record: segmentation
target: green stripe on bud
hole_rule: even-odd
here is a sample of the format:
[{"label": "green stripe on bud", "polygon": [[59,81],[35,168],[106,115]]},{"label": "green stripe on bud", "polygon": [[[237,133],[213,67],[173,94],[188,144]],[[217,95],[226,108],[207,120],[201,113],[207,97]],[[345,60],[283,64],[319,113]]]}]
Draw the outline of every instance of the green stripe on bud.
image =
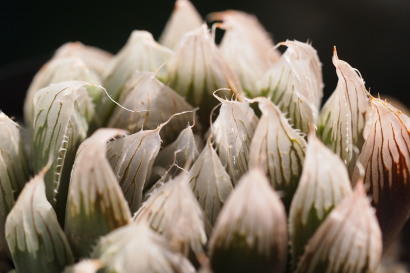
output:
[{"label": "green stripe on bud", "polygon": [[46,192],[47,199],[52,203],[55,208],[60,221],[64,220],[66,198],[71,170],[77,148],[86,137],[89,129],[89,125],[94,118],[94,106],[87,92],[88,88],[98,88],[95,86],[86,82],[74,81],[69,81],[51,85],[37,92],[34,101],[34,119],[32,136],[33,142],[33,158],[34,170],[38,172],[47,164],[51,161],[51,166],[48,170],[45,176]]},{"label": "green stripe on bud", "polygon": [[285,116],[269,99],[263,98],[258,98],[259,106],[262,112],[262,114],[251,143],[250,149],[249,168],[260,167],[266,173],[273,188],[278,191],[283,191],[283,199],[285,206],[288,210],[290,206],[291,200],[296,190],[302,171],[305,154],[306,142],[299,132],[292,128]]},{"label": "green stripe on bud", "polygon": [[152,229],[161,234],[169,241],[174,250],[179,252],[188,257],[191,251],[197,255],[203,254],[203,248],[207,239],[205,232],[204,221],[204,216],[203,212],[191,190],[187,174],[181,173],[179,176],[165,183],[160,187],[153,191],[151,195],[138,211],[134,217],[135,223],[148,223]]},{"label": "green stripe on bud", "polygon": [[288,242],[287,239],[286,216],[284,207],[278,195],[272,190],[267,179],[261,170],[254,169],[241,178],[237,186],[228,198],[216,222],[210,242],[210,261],[212,269],[214,273],[230,272],[231,273],[242,272],[256,272],[260,273],[277,272],[283,272],[286,265],[287,247]]},{"label": "green stripe on bud", "polygon": [[45,192],[44,173],[42,172],[30,181],[26,185],[17,200],[15,205],[8,216],[6,223],[6,238],[14,263],[18,272],[25,273],[40,272],[49,273],[61,272],[66,265],[72,264],[73,258],[65,235],[59,224],[55,213],[51,205],[46,198]]},{"label": "green stripe on bud", "polygon": [[351,67],[348,63],[338,59],[336,50],[334,50],[333,62],[339,79],[337,87],[322,109],[320,113],[318,128],[318,133],[323,142],[342,158],[349,170],[349,175],[352,174],[358,155],[355,149],[361,149],[364,142],[363,133],[365,125],[366,114],[369,110],[370,106],[368,94],[365,88],[363,80],[358,72]]},{"label": "green stripe on bud", "polygon": [[290,119],[290,123],[296,128],[306,133],[315,128],[318,116],[318,112],[323,94],[323,87],[321,65],[316,51],[311,45],[297,41],[287,41],[279,44],[289,47],[277,62],[274,63],[264,75],[260,83],[261,95],[271,98],[274,103],[278,105],[282,112]]},{"label": "green stripe on bud", "polygon": [[346,167],[339,157],[318,140],[315,135],[311,134],[309,138],[303,170],[298,187],[292,201],[290,210],[289,223],[289,230],[291,242],[292,260],[292,265],[295,269],[304,251],[306,245],[317,229],[331,211],[338,203],[352,192],[350,181]]},{"label": "green stripe on bud", "polygon": [[0,111],[0,260],[1,256],[8,253],[8,248],[6,243],[4,230],[6,218],[8,214],[14,205],[15,201],[26,183],[29,179],[29,172],[27,163],[27,159],[24,153],[21,131],[21,127]]},{"label": "green stripe on bud", "polygon": [[129,209],[115,175],[106,156],[107,142],[114,137],[124,135],[124,131],[113,129],[100,129],[82,143],[79,148],[73,167],[68,194],[65,227],[65,232],[76,257],[87,257],[100,236],[106,235],[111,231],[119,227],[127,224],[131,221],[131,217]]},{"label": "green stripe on bud", "polygon": [[296,271],[296,273],[313,273],[322,272],[333,273],[348,272],[352,273],[375,272],[380,262],[382,253],[382,241],[380,228],[374,213],[374,209],[370,206],[370,202],[367,197],[361,181],[356,187],[353,194],[347,197],[335,207],[318,229],[308,243],[304,254],[301,259]]}]

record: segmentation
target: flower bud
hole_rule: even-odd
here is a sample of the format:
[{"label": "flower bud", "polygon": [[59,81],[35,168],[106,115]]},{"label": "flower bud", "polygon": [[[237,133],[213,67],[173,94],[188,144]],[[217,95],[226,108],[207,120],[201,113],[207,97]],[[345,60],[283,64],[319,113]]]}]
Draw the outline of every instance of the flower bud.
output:
[{"label": "flower bud", "polygon": [[[151,34],[145,31],[133,31],[128,41],[118,54],[113,57],[109,66],[106,71],[106,74],[103,83],[111,99],[117,101],[120,97],[127,82],[136,71],[155,71],[169,59],[172,54],[172,51],[156,43]],[[115,106],[108,96],[102,96],[101,101],[97,106],[97,112],[101,117],[104,125],[107,121]]]},{"label": "flower bud", "polygon": [[383,235],[383,244],[386,248],[391,241],[395,239],[406,222],[410,213],[410,149],[409,145],[410,141],[410,118],[386,102],[375,98],[371,98],[372,113],[365,130],[365,141],[358,159],[358,164],[353,173],[353,182],[358,181],[363,174],[364,167],[364,180],[367,192],[372,196],[372,204],[376,209],[376,213]]},{"label": "flower bud", "polygon": [[203,253],[203,247],[207,240],[205,232],[203,212],[193,194],[189,184],[187,174],[181,173],[180,175],[165,183],[160,187],[153,191],[148,199],[138,211],[134,217],[135,223],[148,223],[152,229],[161,234],[169,241],[174,250],[179,252],[186,256],[192,251],[198,255]]},{"label": "flower bud", "polygon": [[244,95],[239,82],[236,77],[216,46],[206,26],[202,25],[201,27],[190,32],[185,35],[175,53],[170,59],[165,66],[165,73],[164,82],[169,83],[170,87],[186,98],[191,105],[200,107],[199,114],[202,124],[205,125],[209,123],[209,114],[214,106],[217,104],[217,100],[213,97],[212,93],[217,89],[224,88],[224,93],[227,98],[236,97],[243,100]]},{"label": "flower bud", "polygon": [[55,213],[50,203],[47,201],[45,193],[44,174],[43,171],[29,182],[25,186],[17,200],[15,205],[9,214],[6,221],[6,238],[17,272],[27,273],[36,272],[53,273],[62,271],[66,265],[72,264],[73,260],[72,254],[64,233],[59,224]]},{"label": "flower bud", "polygon": [[95,71],[101,79],[104,75],[108,65],[112,57],[112,54],[106,51],[99,48],[94,47],[85,45],[80,42],[69,42],[64,44],[58,48],[53,58],[75,57],[81,59],[91,70]]},{"label": "flower bud", "polygon": [[292,256],[292,265],[295,268],[304,251],[306,244],[320,225],[331,211],[341,200],[350,195],[352,191],[350,181],[346,167],[339,157],[318,140],[314,134],[310,134],[302,173],[298,187],[291,203],[289,221],[289,226]]},{"label": "flower bud", "polygon": [[273,49],[273,43],[270,36],[259,22],[255,16],[240,11],[230,10],[220,12],[215,12],[208,15],[208,19],[212,21],[223,21],[222,27],[225,31],[223,38],[219,47],[223,56],[230,65],[240,81],[245,91],[253,97],[257,94],[258,89],[257,84],[262,74],[266,72],[272,63],[278,59],[280,55],[277,50]]},{"label": "flower bud", "polygon": [[238,181],[242,175],[246,173],[248,169],[248,160],[250,152],[250,146],[258,121],[258,119],[253,110],[249,105],[248,102],[241,102],[234,100],[226,100],[218,98],[222,104],[220,110],[218,117],[211,127],[211,137],[222,164],[227,170],[234,183]]},{"label": "flower bud", "polygon": [[169,180],[167,178],[173,178],[185,167],[193,162],[195,162],[199,155],[199,150],[202,148],[198,142],[197,137],[193,133],[192,128],[193,127],[189,126],[181,131],[177,139],[171,144],[162,149],[155,160],[154,165],[153,172],[150,180],[155,182],[159,180],[165,181]]},{"label": "flower bud", "polygon": [[146,130],[130,135],[128,135],[122,138],[115,139],[108,144],[107,156],[117,179],[130,208],[131,213],[135,213],[141,205],[143,194],[143,189],[147,190],[151,186],[148,182],[151,174],[155,158],[157,157],[161,144],[161,139],[159,135],[159,131],[163,127],[159,127],[154,130]]},{"label": "flower bud", "polygon": [[287,248],[288,243],[287,239],[286,216],[285,210],[278,195],[272,190],[266,177],[261,171],[257,170],[252,170],[240,179],[236,188],[229,197],[217,219],[210,242],[210,259],[211,267],[214,273],[227,272],[233,273],[238,272],[257,272],[261,273],[276,272],[283,272],[286,264]]},{"label": "flower bud", "polygon": [[20,126],[14,122],[0,110],[0,193],[0,260],[3,255],[9,255],[4,233],[5,222],[8,214],[14,205],[15,201],[26,183],[29,179],[29,170],[27,164],[27,160],[24,151]]},{"label": "flower bud", "polygon": [[291,200],[296,190],[302,171],[305,153],[306,142],[299,132],[292,128],[285,116],[279,109],[279,108],[268,99],[264,98],[257,99],[262,115],[258,124],[250,146],[249,168],[260,167],[267,176],[273,188],[277,191],[282,191],[282,197],[286,208],[289,209]]},{"label": "flower bud", "polygon": [[88,133],[89,125],[94,118],[94,106],[86,91],[90,88],[99,88],[94,85],[85,82],[75,81],[69,81],[51,85],[37,92],[34,101],[34,117],[32,137],[33,141],[33,163],[35,171],[39,171],[47,164],[52,163],[45,176],[46,192],[47,199],[52,203],[55,208],[60,221],[64,220],[66,199],[70,175],[76,151],[81,142],[85,139]]},{"label": "flower bud", "polygon": [[[131,112],[119,107],[116,108],[109,120],[108,125],[110,127],[125,129],[132,133],[138,132],[142,129],[155,129],[161,124],[167,121],[173,114],[193,110],[193,107],[187,103],[183,97],[161,82],[150,72],[140,72],[135,74],[127,83],[120,97],[119,102],[121,105],[133,111]],[[169,142],[175,140],[181,130],[182,130],[193,120],[191,115],[180,115],[173,118],[161,131],[162,140]]]},{"label": "flower bud", "polygon": [[119,227],[128,224],[131,220],[130,213],[128,206],[114,173],[106,156],[107,145],[107,141],[119,135],[123,135],[125,131],[113,129],[100,129],[87,139],[81,144],[77,153],[72,172],[68,194],[65,227],[65,232],[76,257],[88,257],[92,248],[100,237]]},{"label": "flower bud", "polygon": [[[96,85],[100,85],[100,80],[97,74],[88,67],[81,59],[74,57],[68,57],[62,58],[54,58],[44,65],[38,73],[35,76],[27,92],[24,104],[24,117],[26,125],[29,127],[33,125],[33,121],[35,117],[33,106],[35,94],[41,89],[53,84],[62,82],[75,80],[88,82]],[[102,93],[98,92],[92,93],[93,89],[88,89],[90,97],[96,102]]]},{"label": "flower bud", "polygon": [[101,239],[94,250],[93,257],[100,259],[104,267],[98,272],[105,273],[138,273],[142,272],[147,273],[167,272],[172,273],[193,273],[196,271],[186,258],[179,254],[174,252],[164,237],[154,232],[146,225],[142,224],[130,224],[114,231]]},{"label": "flower bud", "polygon": [[289,47],[278,61],[274,63],[264,75],[260,83],[261,95],[271,98],[274,103],[278,105],[282,112],[286,114],[294,128],[296,128],[306,133],[315,128],[322,96],[323,96],[323,87],[321,65],[316,51],[311,45],[296,41],[287,41],[279,44]]},{"label": "flower bud", "polygon": [[176,0],[174,10],[165,27],[161,36],[159,40],[160,44],[161,44],[171,49],[176,49],[182,38],[186,33],[200,27],[203,21],[200,15],[192,4],[189,0]]},{"label": "flower bud", "polygon": [[208,141],[198,158],[189,171],[188,175],[190,184],[194,194],[202,208],[204,209],[205,213],[212,224],[214,224],[219,213],[228,196],[233,189],[233,185],[230,178],[212,145],[210,141]]},{"label": "flower bud", "polygon": [[370,107],[368,94],[365,88],[363,78],[347,63],[338,59],[335,48],[333,60],[339,79],[336,89],[326,103],[321,111],[319,119],[318,132],[321,138],[327,146],[331,148],[335,153],[339,155],[348,167],[350,176],[352,174],[358,155],[354,149],[361,149],[364,142],[363,133],[365,125],[365,116]]},{"label": "flower bud", "polygon": [[364,189],[361,181],[356,187],[353,194],[345,198],[328,216],[315,233],[306,246],[304,255],[303,255],[297,268],[296,273],[309,273],[326,272],[330,273],[349,272],[353,273],[368,272],[375,272],[381,260],[382,249],[382,245],[380,228]]}]

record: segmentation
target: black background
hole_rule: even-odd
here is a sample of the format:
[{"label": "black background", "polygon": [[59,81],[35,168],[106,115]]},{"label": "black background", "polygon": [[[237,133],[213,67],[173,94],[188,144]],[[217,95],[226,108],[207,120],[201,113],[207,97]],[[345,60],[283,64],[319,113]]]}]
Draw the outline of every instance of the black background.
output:
[{"label": "black background", "polygon": [[[211,11],[230,9],[237,9],[256,14],[276,42],[291,39],[310,41],[317,50],[322,61],[326,95],[332,92],[336,86],[337,78],[331,60],[333,45],[337,46],[339,58],[346,61],[359,70],[372,94],[384,93],[396,97],[409,106],[407,95],[410,91],[408,81],[410,75],[410,0],[354,0],[336,1],[322,0],[308,1],[216,0],[192,1],[203,17]],[[150,30],[157,39],[173,8],[173,0],[155,1],[49,1],[27,1],[2,1],[0,8],[0,109],[10,115],[20,116],[24,94],[35,72],[52,54],[54,50],[67,41],[80,41],[86,44],[96,46],[115,53],[123,46],[132,30],[137,29]]]}]

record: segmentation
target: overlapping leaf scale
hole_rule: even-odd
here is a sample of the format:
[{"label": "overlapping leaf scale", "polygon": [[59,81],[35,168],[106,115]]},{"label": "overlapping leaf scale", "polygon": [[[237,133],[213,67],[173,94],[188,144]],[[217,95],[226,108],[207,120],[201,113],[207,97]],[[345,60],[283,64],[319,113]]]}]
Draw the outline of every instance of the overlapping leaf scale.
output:
[{"label": "overlapping leaf scale", "polygon": [[95,71],[100,78],[104,76],[107,68],[112,57],[112,54],[104,50],[94,47],[85,45],[80,42],[69,42],[65,44],[58,48],[55,54],[54,58],[75,57],[81,59],[91,70]]},{"label": "overlapping leaf scale", "polygon": [[47,199],[52,203],[55,208],[60,221],[64,218],[66,199],[70,174],[76,151],[81,142],[86,138],[89,128],[89,124],[94,118],[94,107],[87,93],[87,88],[98,88],[88,83],[77,81],[69,81],[51,85],[38,91],[34,99],[34,121],[32,130],[33,146],[33,165],[36,172],[40,171],[46,164],[52,163],[45,176],[46,190]]},{"label": "overlapping leaf scale", "polygon": [[155,158],[157,157],[161,144],[161,140],[159,132],[162,127],[158,127],[157,129],[151,130],[146,130],[130,135],[112,140],[108,145],[107,152],[107,157],[114,171],[116,177],[120,185],[132,213],[136,212],[141,205],[144,189],[148,189],[151,185],[147,183],[151,175],[152,170]]},{"label": "overlapping leaf scale", "polygon": [[154,162],[153,171],[151,177],[151,182],[155,182],[159,180],[165,181],[169,178],[175,177],[179,172],[180,174],[181,169],[195,162],[199,155],[199,153],[202,147],[199,142],[198,137],[194,135],[192,130],[192,126],[188,126],[188,127],[181,131],[177,139],[172,143],[160,151]]},{"label": "overlapping leaf scale", "polygon": [[93,257],[100,259],[105,267],[97,272],[106,273],[137,273],[141,272],[148,273],[194,273],[195,269],[184,256],[178,253],[173,252],[172,248],[164,237],[154,232],[145,224],[132,224],[122,227],[102,238],[94,250]]},{"label": "overlapping leaf scale", "polygon": [[249,168],[260,167],[268,177],[270,183],[275,190],[282,192],[282,198],[287,209],[289,209],[292,198],[296,190],[302,171],[305,154],[306,142],[299,132],[292,128],[285,116],[279,109],[279,108],[268,99],[264,98],[258,98],[259,106],[262,114],[254,134],[250,147]]},{"label": "overlapping leaf scale", "polygon": [[224,94],[229,98],[234,97],[242,99],[244,95],[238,80],[216,46],[206,26],[202,25],[201,27],[185,34],[175,53],[165,65],[165,75],[162,80],[179,93],[186,98],[188,102],[194,106],[200,106],[199,115],[201,119],[201,123],[205,125],[209,123],[209,114],[214,106],[217,104],[217,100],[213,97],[212,93],[219,88],[225,88]]},{"label": "overlapping leaf scale", "polygon": [[383,235],[383,244],[387,247],[398,234],[409,217],[410,209],[410,118],[387,102],[375,98],[371,98],[372,113],[365,130],[365,141],[358,159],[358,163],[353,173],[353,182],[357,181],[362,175],[362,171],[364,168],[364,179],[367,191],[372,197],[372,203],[376,209],[376,213]]},{"label": "overlapping leaf scale", "polygon": [[[119,99],[128,79],[137,71],[155,71],[169,59],[173,53],[171,50],[156,43],[151,34],[145,31],[133,31],[125,46],[121,49],[119,53],[113,57],[107,69],[103,83],[111,99],[116,101]],[[97,111],[103,122],[107,122],[109,117],[114,109],[115,105],[108,96],[103,96],[101,101],[97,107]]]},{"label": "overlapping leaf scale", "polygon": [[341,200],[350,195],[352,191],[350,181],[346,167],[339,157],[330,150],[313,134],[310,134],[303,169],[299,184],[291,204],[289,218],[289,231],[291,244],[292,258],[292,264],[295,269],[297,263],[304,252],[306,244],[320,225],[331,211]]},{"label": "overlapping leaf scale", "polygon": [[363,133],[365,125],[366,112],[370,109],[368,94],[365,88],[363,78],[347,63],[338,59],[337,54],[335,49],[333,60],[339,80],[336,89],[326,103],[320,113],[318,128],[318,132],[323,142],[342,158],[348,167],[350,176],[352,174],[358,155],[356,149],[360,150],[364,142]]},{"label": "overlapping leaf scale", "polygon": [[[136,132],[142,129],[155,129],[161,124],[165,122],[174,114],[186,111],[192,111],[193,107],[186,102],[179,94],[155,78],[153,74],[149,72],[138,72],[128,81],[120,97],[119,102],[121,105],[133,111],[131,112],[119,107],[116,108],[109,120],[108,126],[125,129],[132,133]],[[170,142],[174,140],[178,135],[189,123],[193,123],[193,118],[189,115],[180,115],[174,117],[161,131],[162,140]]]},{"label": "overlapping leaf scale", "polygon": [[258,119],[248,102],[241,102],[233,100],[229,100],[219,99],[222,104],[216,121],[212,124],[211,133],[212,142],[217,152],[222,164],[226,169],[235,184],[239,180],[241,176],[247,172],[251,141],[253,137],[258,121]]},{"label": "overlapping leaf scale", "polygon": [[197,255],[203,254],[203,248],[207,239],[205,231],[204,218],[204,214],[195,197],[189,185],[189,179],[186,173],[181,173],[180,175],[165,183],[160,187],[153,191],[148,199],[138,211],[134,217],[135,223],[148,223],[152,229],[161,234],[169,241],[174,250],[180,252],[186,256],[192,252]]},{"label": "overlapping leaf scale", "polygon": [[14,205],[16,199],[26,183],[29,179],[29,169],[23,147],[23,141],[21,135],[22,128],[1,111],[0,112],[0,257],[8,255],[8,248],[6,242],[4,229],[6,218],[8,214]]},{"label": "overlapping leaf scale", "polygon": [[217,219],[210,242],[210,261],[211,267],[214,273],[226,272],[257,272],[261,273],[276,272],[283,272],[286,264],[287,250],[287,239],[286,216],[285,210],[278,195],[272,190],[266,177],[261,170],[251,170],[243,176],[234,190],[229,197]]},{"label": "overlapping leaf scale", "polygon": [[281,111],[285,113],[294,127],[306,133],[315,128],[316,126],[321,99],[323,95],[323,84],[321,66],[316,50],[312,46],[308,44],[296,41],[287,41],[280,44],[289,47],[278,61],[274,63],[264,75],[259,84],[261,95],[271,98],[272,101],[280,107]]},{"label": "overlapping leaf scale", "polygon": [[297,268],[296,273],[310,273],[323,272],[332,273],[347,272],[352,273],[371,272],[375,272],[380,262],[382,253],[382,241],[380,228],[364,189],[361,181],[356,187],[353,194],[343,200],[328,216],[318,229],[307,245],[306,250]]},{"label": "overlapping leaf scale", "polygon": [[207,16],[211,21],[223,21],[222,27],[225,31],[223,38],[219,47],[224,58],[228,62],[240,81],[245,92],[253,97],[257,94],[258,88],[257,83],[263,73],[265,73],[273,62],[277,60],[280,56],[277,50],[273,49],[273,43],[271,38],[255,16],[240,11],[232,10],[228,10],[223,12],[218,12],[212,13]]},{"label": "overlapping leaf scale", "polygon": [[219,158],[210,141],[208,141],[198,158],[189,171],[188,175],[190,184],[194,194],[200,204],[204,210],[211,224],[214,224],[219,213],[228,196],[233,189],[233,184],[230,177]]},{"label": "overlapping leaf scale", "polygon": [[171,49],[176,49],[182,38],[186,33],[200,27],[203,21],[200,15],[190,1],[186,0],[176,0],[174,10],[165,27],[161,36],[159,40],[160,44],[161,44]]},{"label": "overlapping leaf scale", "polygon": [[[85,64],[81,59],[74,57],[62,57],[58,58],[53,58],[40,69],[35,76],[27,92],[24,104],[24,116],[25,122],[28,127],[32,126],[35,118],[34,109],[34,97],[39,90],[48,86],[48,85],[73,80],[89,82],[98,85],[101,83],[98,75]],[[88,91],[91,98],[96,102],[102,93],[90,88]]]},{"label": "overlapping leaf scale", "polygon": [[47,200],[45,194],[44,173],[42,172],[25,185],[13,208],[7,218],[5,231],[7,241],[17,272],[25,273],[40,272],[48,273],[61,272],[65,266],[71,264],[73,260],[71,251],[64,233],[59,224],[55,213],[51,205]]},{"label": "overlapping leaf scale", "polygon": [[124,197],[115,175],[106,156],[107,146],[107,142],[114,137],[124,135],[125,131],[114,129],[100,129],[87,139],[81,144],[77,153],[72,172],[68,194],[65,227],[65,232],[72,248],[73,252],[76,257],[88,257],[92,248],[100,237],[119,227],[127,224],[131,221],[131,217],[127,202]]}]

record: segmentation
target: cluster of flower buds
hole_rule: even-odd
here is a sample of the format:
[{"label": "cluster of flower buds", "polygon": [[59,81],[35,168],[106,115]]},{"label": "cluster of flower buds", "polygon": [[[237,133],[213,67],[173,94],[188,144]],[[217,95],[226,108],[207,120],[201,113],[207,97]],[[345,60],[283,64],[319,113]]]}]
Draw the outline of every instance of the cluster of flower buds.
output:
[{"label": "cluster of flower buds", "polygon": [[[410,118],[387,102],[370,95],[359,72],[338,58],[334,48],[333,62],[339,79],[336,89],[322,107],[323,85],[321,64],[316,51],[311,44],[298,41],[286,41],[276,44],[254,16],[234,10],[212,13],[207,17],[211,30],[188,0],[177,0],[174,10],[158,43],[148,31],[133,31],[126,45],[115,55],[77,42],[63,45],[35,76],[27,94],[24,106],[24,123],[20,126],[0,111],[0,272],[83,273],[194,273],[286,272],[303,273],[373,273],[390,272],[388,263],[380,266],[384,252],[398,236],[410,213]],[[225,31],[221,43],[215,44],[215,27]],[[279,45],[287,48],[283,54],[277,49]],[[401,268],[394,259],[391,268]]]}]

